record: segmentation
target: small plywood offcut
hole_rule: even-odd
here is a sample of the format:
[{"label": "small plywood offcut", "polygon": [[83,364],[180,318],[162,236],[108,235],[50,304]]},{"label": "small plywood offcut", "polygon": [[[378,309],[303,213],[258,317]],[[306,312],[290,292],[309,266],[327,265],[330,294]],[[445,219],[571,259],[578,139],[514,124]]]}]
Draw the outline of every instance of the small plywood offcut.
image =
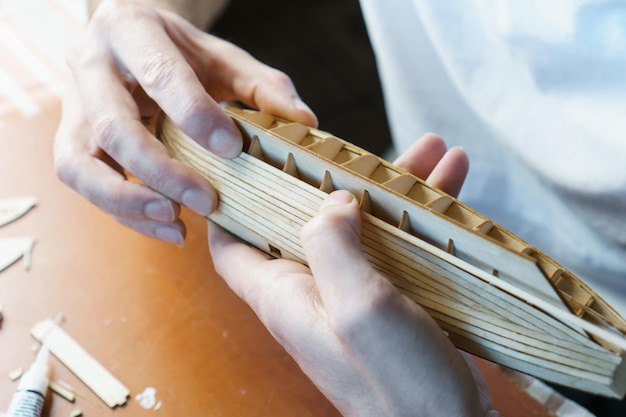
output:
[{"label": "small plywood offcut", "polygon": [[20,378],[23,374],[24,372],[23,368],[19,367],[21,368],[17,368],[7,374],[10,380],[15,381]]},{"label": "small plywood offcut", "polygon": [[7,198],[0,199],[0,227],[16,220],[25,214],[36,205],[37,201],[35,197],[29,197]]},{"label": "small plywood offcut", "polygon": [[97,395],[101,399],[111,408],[125,404],[130,394],[129,390],[69,335],[51,319],[47,319],[36,324],[31,331],[31,335],[41,343]]},{"label": "small plywood offcut", "polygon": [[51,380],[49,383],[49,388],[54,392],[64,398],[70,402],[74,402],[76,396],[72,388],[63,383]]},{"label": "small plywood offcut", "polygon": [[0,272],[7,268],[24,256],[25,269],[29,269],[31,265],[31,258],[32,250],[35,240],[30,237],[14,237],[12,238],[0,238]]}]

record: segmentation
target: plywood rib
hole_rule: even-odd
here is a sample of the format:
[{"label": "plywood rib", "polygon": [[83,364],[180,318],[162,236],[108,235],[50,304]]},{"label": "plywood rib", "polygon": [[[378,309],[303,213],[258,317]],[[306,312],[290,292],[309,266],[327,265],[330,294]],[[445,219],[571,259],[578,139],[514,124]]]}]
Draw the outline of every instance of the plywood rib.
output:
[{"label": "plywood rib", "polygon": [[370,262],[407,296],[424,307],[450,335],[457,346],[498,363],[558,383],[605,395],[622,397],[626,391],[623,355],[626,345],[624,320],[585,284],[554,261],[511,233],[452,197],[387,162],[327,133],[256,112],[236,109],[231,112],[247,142],[247,150],[237,158],[229,160],[216,157],[203,149],[166,119],[162,124],[160,136],[172,155],[193,167],[213,183],[220,195],[220,206],[209,218],[265,252],[306,263],[300,243],[300,230],[317,212],[326,195],[336,189],[348,189],[360,200],[363,220],[362,247]]}]

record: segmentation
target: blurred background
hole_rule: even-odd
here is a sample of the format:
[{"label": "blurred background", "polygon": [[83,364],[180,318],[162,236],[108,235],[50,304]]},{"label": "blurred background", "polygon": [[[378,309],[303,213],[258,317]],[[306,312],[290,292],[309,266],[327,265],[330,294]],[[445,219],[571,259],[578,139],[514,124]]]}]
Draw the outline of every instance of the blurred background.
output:
[{"label": "blurred background", "polygon": [[259,1],[251,0],[233,0],[211,32],[240,46],[254,55],[257,59],[285,72],[291,77],[302,98],[318,116],[320,128],[380,156],[386,151],[391,142],[374,58],[360,10],[358,0],[302,0],[298,1],[278,0]]}]

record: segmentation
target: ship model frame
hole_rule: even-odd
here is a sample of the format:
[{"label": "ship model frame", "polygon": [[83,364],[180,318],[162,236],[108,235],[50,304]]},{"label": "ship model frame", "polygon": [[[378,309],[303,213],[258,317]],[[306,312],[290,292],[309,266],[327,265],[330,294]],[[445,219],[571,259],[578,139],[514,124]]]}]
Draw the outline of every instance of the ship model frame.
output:
[{"label": "ship model frame", "polygon": [[325,197],[335,189],[348,190],[359,199],[363,221],[361,243],[364,252],[373,266],[383,274],[404,294],[422,306],[448,334],[455,346],[485,359],[554,383],[610,397],[622,398],[626,391],[626,376],[624,359],[626,323],[618,313],[581,280],[546,255],[460,201],[386,161],[326,132],[261,112],[233,107],[227,110],[244,136],[244,151],[235,159],[224,159],[213,155],[184,134],[165,116],[157,125],[157,134],[174,157],[191,166],[211,182],[220,195],[219,207],[208,219],[270,255],[307,263],[300,242],[300,230],[317,212]]}]

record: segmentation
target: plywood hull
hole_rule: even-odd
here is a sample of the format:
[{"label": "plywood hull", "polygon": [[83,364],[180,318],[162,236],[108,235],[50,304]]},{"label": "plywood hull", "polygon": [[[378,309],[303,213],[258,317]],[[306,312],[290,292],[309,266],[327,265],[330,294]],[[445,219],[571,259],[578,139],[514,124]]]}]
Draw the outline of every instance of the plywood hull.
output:
[{"label": "plywood hull", "polygon": [[623,373],[624,321],[586,285],[553,261],[508,232],[439,190],[430,187],[396,167],[324,132],[279,120],[263,113],[234,110],[232,114],[248,141],[245,152],[231,161],[216,157],[203,149],[166,120],[162,123],[160,136],[173,155],[198,170],[215,186],[220,195],[220,206],[210,219],[267,253],[307,263],[299,241],[301,229],[317,212],[326,195],[334,189],[347,189],[360,198],[363,218],[362,247],[370,262],[407,296],[424,307],[447,332],[457,347],[505,366],[560,384],[612,397],[622,397],[626,389]]}]

